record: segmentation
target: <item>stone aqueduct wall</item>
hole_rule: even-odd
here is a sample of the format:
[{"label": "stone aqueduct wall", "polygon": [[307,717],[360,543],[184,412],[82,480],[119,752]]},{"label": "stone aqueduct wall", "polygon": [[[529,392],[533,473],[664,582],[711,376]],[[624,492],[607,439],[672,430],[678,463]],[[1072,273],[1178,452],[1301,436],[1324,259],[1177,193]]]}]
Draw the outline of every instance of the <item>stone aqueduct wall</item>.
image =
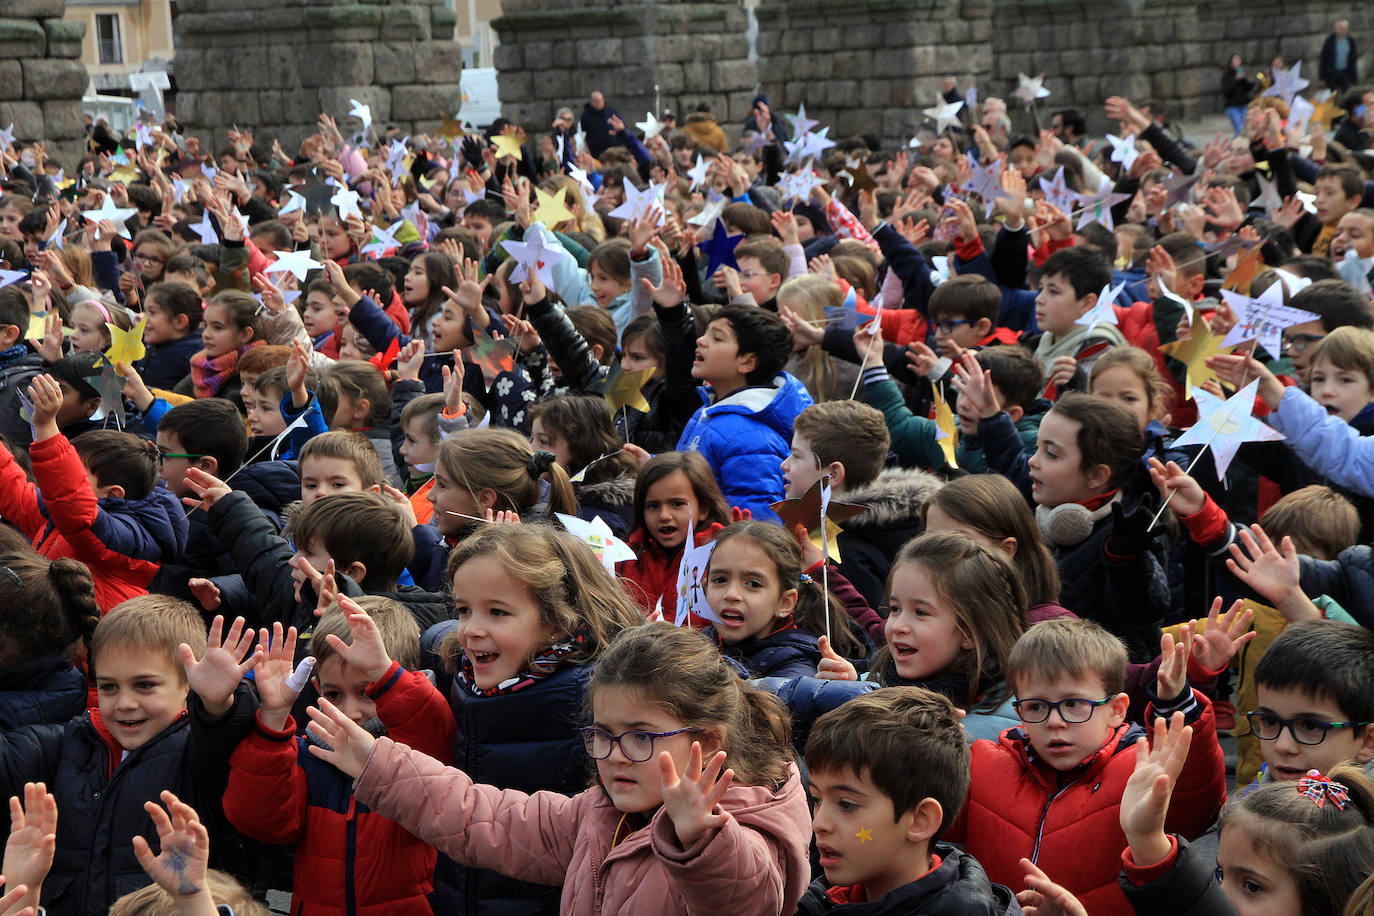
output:
[{"label": "stone aqueduct wall", "polygon": [[85,28],[83,23],[64,21],[65,0],[8,0],[0,3],[0,130],[13,125],[16,138],[27,141],[46,139],[49,153],[72,165],[86,151],[80,100],[88,83],[87,72],[80,59]]}]

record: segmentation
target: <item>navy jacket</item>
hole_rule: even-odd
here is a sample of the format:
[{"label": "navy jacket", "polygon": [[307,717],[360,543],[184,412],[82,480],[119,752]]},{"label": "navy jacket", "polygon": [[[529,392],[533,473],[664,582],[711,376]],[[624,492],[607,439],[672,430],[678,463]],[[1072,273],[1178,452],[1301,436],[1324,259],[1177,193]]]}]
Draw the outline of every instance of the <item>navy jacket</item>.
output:
[{"label": "navy jacket", "polygon": [[173,341],[147,345],[145,358],[135,365],[148,388],[171,390],[190,374],[190,358],[204,347],[201,335],[194,332]]},{"label": "navy jacket", "polygon": [[[732,644],[722,644],[722,652],[742,664],[753,677],[776,677],[783,678],[815,675],[821,656],[816,636],[792,627],[760,637],[751,637]],[[708,636],[716,636],[713,628],[708,628]]]},{"label": "navy jacket", "polygon": [[62,653],[20,662],[0,671],[0,734],[23,726],[67,722],[86,708],[88,693],[85,677],[71,663],[66,654]]},{"label": "navy jacket", "polygon": [[931,851],[940,858],[940,865],[917,880],[901,886],[876,901],[837,903],[827,895],[831,885],[823,877],[814,882],[799,903],[798,916],[818,916],[825,913],[850,914],[854,916],[1015,916],[1023,912],[1010,889],[991,883],[985,871],[975,858],[950,845],[937,843]]}]

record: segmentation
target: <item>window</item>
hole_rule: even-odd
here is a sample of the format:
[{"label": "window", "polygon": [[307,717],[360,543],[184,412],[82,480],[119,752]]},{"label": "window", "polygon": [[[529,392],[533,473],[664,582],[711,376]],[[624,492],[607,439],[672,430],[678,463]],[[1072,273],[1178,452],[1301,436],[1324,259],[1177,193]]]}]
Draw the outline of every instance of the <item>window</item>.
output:
[{"label": "window", "polygon": [[96,14],[96,35],[98,47],[98,59],[101,64],[117,64],[123,62],[122,48],[119,18],[117,14]]}]

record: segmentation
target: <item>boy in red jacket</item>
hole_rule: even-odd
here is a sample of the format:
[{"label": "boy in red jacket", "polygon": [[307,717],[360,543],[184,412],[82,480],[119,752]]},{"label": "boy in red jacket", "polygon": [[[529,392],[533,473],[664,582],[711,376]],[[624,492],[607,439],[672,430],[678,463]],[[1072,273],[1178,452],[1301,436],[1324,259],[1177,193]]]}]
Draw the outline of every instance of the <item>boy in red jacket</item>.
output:
[{"label": "boy in red jacket", "polygon": [[[426,896],[432,889],[436,850],[354,800],[351,778],[307,751],[308,737],[298,737],[290,711],[303,685],[309,658],[294,675],[295,628],[285,633],[277,622],[269,640],[267,630],[260,631],[261,660],[254,671],[261,700],[254,731],[233,752],[223,808],[231,824],[245,835],[266,843],[296,845],[291,912],[402,916],[430,916],[432,910]],[[355,602],[345,597],[322,615],[310,643],[316,690],[361,726],[389,736],[437,759],[449,758],[456,726],[446,700],[422,673],[406,669],[418,666],[420,633],[414,617],[394,600],[369,595]]]},{"label": "boy in red jacket", "polygon": [[[950,836],[983,864],[992,882],[1018,887],[1024,873],[1019,860],[1027,858],[1070,890],[1094,916],[1133,913],[1117,882],[1121,854],[1127,844],[1118,819],[1124,788],[1133,771],[1143,729],[1125,721],[1129,699],[1122,691],[1127,665],[1125,645],[1093,621],[1056,619],[1036,625],[1018,640],[1009,659],[1007,675],[1023,725],[1003,731],[998,742],[978,741],[973,746],[969,800]],[[1186,671],[1192,636],[1189,626],[1178,644],[1167,634],[1162,641],[1163,656],[1147,721],[1181,712],[1193,729],[1192,745],[1177,784],[1168,829],[1193,840],[1215,821],[1226,796],[1224,762],[1209,701],[1188,686]]]}]

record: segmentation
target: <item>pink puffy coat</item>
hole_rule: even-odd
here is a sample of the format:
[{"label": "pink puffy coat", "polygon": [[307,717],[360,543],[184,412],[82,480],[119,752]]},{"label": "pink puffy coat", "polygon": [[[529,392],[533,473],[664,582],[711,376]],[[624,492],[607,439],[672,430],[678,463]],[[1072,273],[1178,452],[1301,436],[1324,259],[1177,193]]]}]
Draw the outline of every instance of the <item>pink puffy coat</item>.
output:
[{"label": "pink puffy coat", "polygon": [[732,786],[720,804],[732,816],[721,829],[711,830],[686,850],[679,843],[670,820],[660,808],[645,826],[612,849],[610,843],[622,816],[598,785],[570,798],[550,791],[528,794],[473,783],[464,773],[383,737],[376,744],[355,788],[356,798],[462,864],[492,869],[524,881],[563,886],[560,909],[563,914],[633,913],[750,916],[792,916],[809,882],[810,816],[796,768],[781,787]]}]

